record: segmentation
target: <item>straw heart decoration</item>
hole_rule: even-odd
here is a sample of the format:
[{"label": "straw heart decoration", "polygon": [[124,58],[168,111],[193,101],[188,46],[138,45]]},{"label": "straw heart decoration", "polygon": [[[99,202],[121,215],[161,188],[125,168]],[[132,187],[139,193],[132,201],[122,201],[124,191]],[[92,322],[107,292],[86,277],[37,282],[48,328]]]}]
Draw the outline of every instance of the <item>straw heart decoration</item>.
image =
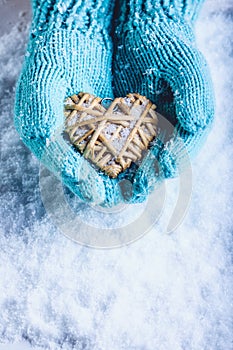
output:
[{"label": "straw heart decoration", "polygon": [[155,110],[156,106],[144,96],[135,93],[129,94],[125,97],[115,98],[107,107],[105,102],[112,99],[102,99],[88,93],[79,92],[79,94],[68,97],[65,101],[65,132],[68,133],[71,143],[83,154],[85,158],[90,160],[110,177],[115,178],[134,162],[142,158],[143,152],[148,149],[150,143],[155,137],[157,133],[158,118]]}]

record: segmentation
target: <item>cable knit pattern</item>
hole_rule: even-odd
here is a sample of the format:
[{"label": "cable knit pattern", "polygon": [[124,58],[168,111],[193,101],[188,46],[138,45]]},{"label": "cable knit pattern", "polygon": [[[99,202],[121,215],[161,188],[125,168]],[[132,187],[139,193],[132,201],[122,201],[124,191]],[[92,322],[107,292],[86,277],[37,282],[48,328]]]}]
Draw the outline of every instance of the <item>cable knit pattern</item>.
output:
[{"label": "cable knit pattern", "polygon": [[78,29],[79,31],[86,32],[88,29],[96,35],[96,31],[101,31],[109,28],[112,16],[112,10],[113,4],[109,1],[100,1],[90,0],[86,1],[78,0],[34,0],[32,3],[34,15],[33,28],[33,32],[39,32],[44,29],[49,30],[56,28]]},{"label": "cable knit pattern", "polygon": [[[189,21],[194,22],[197,17],[201,7],[204,2],[204,0],[160,0],[157,4],[162,6],[164,11],[167,12],[168,15],[173,16],[177,14],[178,15]],[[150,0],[147,2],[151,3],[151,1]]]},{"label": "cable knit pattern", "polygon": [[86,91],[101,97],[113,97],[111,85],[112,45],[109,34],[109,24],[111,20],[113,10],[111,1],[90,1],[86,2],[80,1],[57,1],[33,1],[33,8],[34,17],[28,47],[22,72],[17,87],[15,107],[15,125],[23,141],[42,162],[53,172],[77,195],[84,200],[108,206],[116,205],[120,200],[120,192],[116,186],[116,182],[108,177],[100,174],[71,146],[64,139],[62,135],[64,122],[63,105],[65,98],[80,91]]},{"label": "cable knit pattern", "polygon": [[146,96],[156,104],[159,110],[175,127],[172,137],[165,133],[162,142],[158,142],[150,151],[146,159],[136,175],[134,181],[134,200],[142,194],[146,196],[152,190],[156,180],[156,167],[152,166],[152,155],[155,155],[159,162],[160,173],[166,178],[178,176],[178,167],[184,166],[184,154],[186,149],[190,156],[194,156],[203,144],[212,124],[214,113],[214,102],[212,84],[208,68],[205,59],[196,46],[192,23],[187,18],[195,19],[202,2],[186,1],[152,1],[128,0],[121,3],[118,23],[115,32],[115,44],[113,72],[114,93],[120,96],[124,95],[129,91],[135,91]]},{"label": "cable knit pattern", "polygon": [[118,6],[122,9],[121,14],[121,22],[126,22],[126,17],[130,22],[134,18],[141,14],[148,15],[153,17],[157,14],[163,12],[171,18],[181,17],[186,20],[190,22],[194,22],[197,17],[201,7],[205,0],[130,0],[124,1],[120,0]]}]

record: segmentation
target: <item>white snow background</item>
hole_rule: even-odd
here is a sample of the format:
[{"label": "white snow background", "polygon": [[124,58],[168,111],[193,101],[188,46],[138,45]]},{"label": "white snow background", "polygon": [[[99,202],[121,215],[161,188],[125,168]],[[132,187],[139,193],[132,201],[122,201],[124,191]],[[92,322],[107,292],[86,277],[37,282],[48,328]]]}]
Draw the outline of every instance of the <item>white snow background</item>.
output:
[{"label": "white snow background", "polygon": [[0,343],[16,342],[15,346],[0,346],[0,349],[25,349],[29,346],[37,349],[138,350],[232,350],[232,290],[231,235],[233,224],[232,219],[233,133],[233,42],[233,2],[231,10],[229,1],[206,1],[196,26],[198,43],[209,63],[214,83],[216,98],[216,117],[214,127],[201,153],[193,162],[193,191],[191,204],[187,215],[181,226],[171,235],[164,234],[163,229],[170,216],[177,186],[177,180],[170,181],[167,188],[172,197],[160,223],[141,239],[126,247],[110,250],[98,250],[86,248],[74,243],[61,234],[48,217],[41,201],[39,186],[39,162],[23,144],[13,126],[13,111],[15,86],[22,64],[27,36],[27,28],[18,24],[0,38],[0,87],[1,145],[0,266]]}]

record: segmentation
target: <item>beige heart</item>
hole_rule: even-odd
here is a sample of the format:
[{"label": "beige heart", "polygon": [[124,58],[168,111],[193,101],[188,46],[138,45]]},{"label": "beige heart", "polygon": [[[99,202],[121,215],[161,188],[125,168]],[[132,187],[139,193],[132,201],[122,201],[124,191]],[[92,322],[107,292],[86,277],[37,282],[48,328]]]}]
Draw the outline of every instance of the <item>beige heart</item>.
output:
[{"label": "beige heart", "polygon": [[111,99],[102,99],[88,93],[79,92],[79,94],[68,97],[65,101],[65,130],[68,134],[71,142],[83,154],[86,159],[89,159],[110,177],[115,178],[123,171],[131,165],[131,163],[141,159],[144,151],[148,148],[150,142],[154,139],[157,134],[158,117],[155,111],[156,106],[144,96],[135,93],[129,94],[125,97],[115,98],[109,106],[104,106],[104,102]]}]

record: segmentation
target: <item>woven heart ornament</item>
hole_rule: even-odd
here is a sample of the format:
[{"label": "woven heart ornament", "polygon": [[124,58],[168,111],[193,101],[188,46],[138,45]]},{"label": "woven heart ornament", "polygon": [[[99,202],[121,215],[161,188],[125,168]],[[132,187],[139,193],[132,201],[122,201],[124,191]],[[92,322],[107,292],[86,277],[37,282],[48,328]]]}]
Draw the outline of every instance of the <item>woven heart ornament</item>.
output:
[{"label": "woven heart ornament", "polygon": [[115,98],[108,107],[105,102],[111,99],[102,99],[90,94],[81,92],[77,95],[69,96],[65,101],[65,132],[68,133],[71,143],[83,154],[85,158],[90,160],[109,176],[115,178],[123,171],[130,166],[132,162],[135,162],[142,158],[143,152],[148,148],[149,144],[155,137],[157,133],[158,118],[155,110],[156,106],[149,100],[145,97],[135,93],[129,94],[125,97]]}]

